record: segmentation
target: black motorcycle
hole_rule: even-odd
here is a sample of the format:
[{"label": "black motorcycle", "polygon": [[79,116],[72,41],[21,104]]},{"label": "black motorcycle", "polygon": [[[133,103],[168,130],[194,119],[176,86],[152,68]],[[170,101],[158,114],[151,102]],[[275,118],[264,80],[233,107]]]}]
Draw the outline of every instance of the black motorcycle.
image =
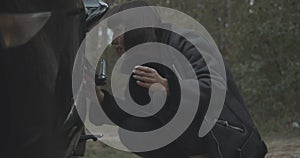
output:
[{"label": "black motorcycle", "polygon": [[[49,1],[33,0],[2,0],[0,7],[0,66],[1,108],[1,142],[0,153],[1,157],[46,158],[65,158],[70,157],[83,156],[85,148],[85,143],[87,139],[98,139],[94,136],[90,135],[85,135],[83,123],[78,116],[74,103],[74,99],[72,91],[72,74],[73,66],[77,50],[85,36],[86,32],[90,30],[100,19],[108,9],[108,5],[99,0],[53,0]],[[81,82],[81,78],[74,82]]]}]

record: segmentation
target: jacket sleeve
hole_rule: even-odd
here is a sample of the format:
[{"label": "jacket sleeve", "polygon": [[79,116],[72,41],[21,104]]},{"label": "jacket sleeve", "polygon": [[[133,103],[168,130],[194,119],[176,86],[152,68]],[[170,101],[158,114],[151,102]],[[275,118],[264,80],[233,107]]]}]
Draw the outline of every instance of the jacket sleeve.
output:
[{"label": "jacket sleeve", "polygon": [[[200,94],[199,103],[197,114],[194,119],[193,124],[199,129],[202,122],[206,113],[211,100],[212,86],[212,79],[215,84],[216,91],[226,91],[226,82],[224,74],[220,74],[223,67],[221,62],[216,59],[221,59],[218,53],[217,47],[207,39],[202,34],[188,30],[183,30],[185,31],[181,31],[181,35],[173,33],[169,44],[178,51],[183,54],[190,64],[192,70],[188,69],[187,65],[182,64],[174,59],[172,59],[177,70],[176,71],[178,76],[181,76],[180,84],[181,88],[185,88],[184,93],[185,91],[184,97],[193,96],[194,92],[194,87],[184,86],[192,82],[197,82],[199,86],[199,90]],[[196,79],[190,77],[192,72],[196,75]],[[189,42],[186,37],[193,40]],[[220,61],[223,62],[223,60]]]}]

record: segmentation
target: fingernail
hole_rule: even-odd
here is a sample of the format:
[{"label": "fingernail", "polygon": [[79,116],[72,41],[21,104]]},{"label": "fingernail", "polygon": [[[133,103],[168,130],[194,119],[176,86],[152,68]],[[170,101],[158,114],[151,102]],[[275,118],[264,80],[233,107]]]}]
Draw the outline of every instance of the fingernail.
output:
[{"label": "fingernail", "polygon": [[137,70],[133,70],[132,73],[135,73],[136,71]]},{"label": "fingernail", "polygon": [[133,75],[133,78],[136,78],[137,76],[138,75]]},{"label": "fingernail", "polygon": [[138,65],[134,67],[136,69],[140,66]]}]

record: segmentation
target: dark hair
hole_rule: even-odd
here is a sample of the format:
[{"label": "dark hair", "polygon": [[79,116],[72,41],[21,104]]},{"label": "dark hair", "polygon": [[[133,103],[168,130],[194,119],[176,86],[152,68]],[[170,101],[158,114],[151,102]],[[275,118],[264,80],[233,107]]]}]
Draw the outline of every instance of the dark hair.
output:
[{"label": "dark hair", "polygon": [[[140,28],[129,31],[124,33],[124,41],[125,51],[139,44],[145,43],[148,42],[153,42],[157,41],[156,33],[155,32],[155,28],[149,27],[145,27],[147,28]],[[133,22],[133,21],[142,23],[146,21],[149,23],[149,21],[154,24],[160,24],[161,22],[158,15],[153,9],[149,7],[144,13],[140,13],[138,17],[134,19],[132,18],[125,17],[119,16],[108,21],[108,26],[112,28],[116,26],[122,25],[126,28],[130,26]],[[112,9],[112,10],[108,15],[110,16],[125,10],[139,7],[152,6],[153,6],[149,1],[143,0],[132,0],[134,1],[129,1],[122,4]],[[151,14],[148,13],[150,12]]]}]

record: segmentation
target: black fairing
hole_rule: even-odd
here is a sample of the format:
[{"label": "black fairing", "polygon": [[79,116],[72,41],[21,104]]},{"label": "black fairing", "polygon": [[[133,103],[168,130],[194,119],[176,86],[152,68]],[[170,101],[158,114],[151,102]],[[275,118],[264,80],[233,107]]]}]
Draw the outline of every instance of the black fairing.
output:
[{"label": "black fairing", "polygon": [[45,12],[51,12],[51,16],[44,27],[30,40],[26,44],[16,47],[4,49],[0,49],[0,64],[1,110],[0,119],[2,123],[0,157],[45,158],[57,158],[64,157],[71,154],[73,146],[79,138],[83,126],[81,122],[73,122],[77,127],[77,132],[69,134],[66,128],[64,122],[72,106],[72,82],[71,78],[74,60],[78,49],[84,37],[85,23],[85,9],[82,0],[51,0],[47,1],[35,0],[2,0],[0,7],[0,14],[30,13]]}]

